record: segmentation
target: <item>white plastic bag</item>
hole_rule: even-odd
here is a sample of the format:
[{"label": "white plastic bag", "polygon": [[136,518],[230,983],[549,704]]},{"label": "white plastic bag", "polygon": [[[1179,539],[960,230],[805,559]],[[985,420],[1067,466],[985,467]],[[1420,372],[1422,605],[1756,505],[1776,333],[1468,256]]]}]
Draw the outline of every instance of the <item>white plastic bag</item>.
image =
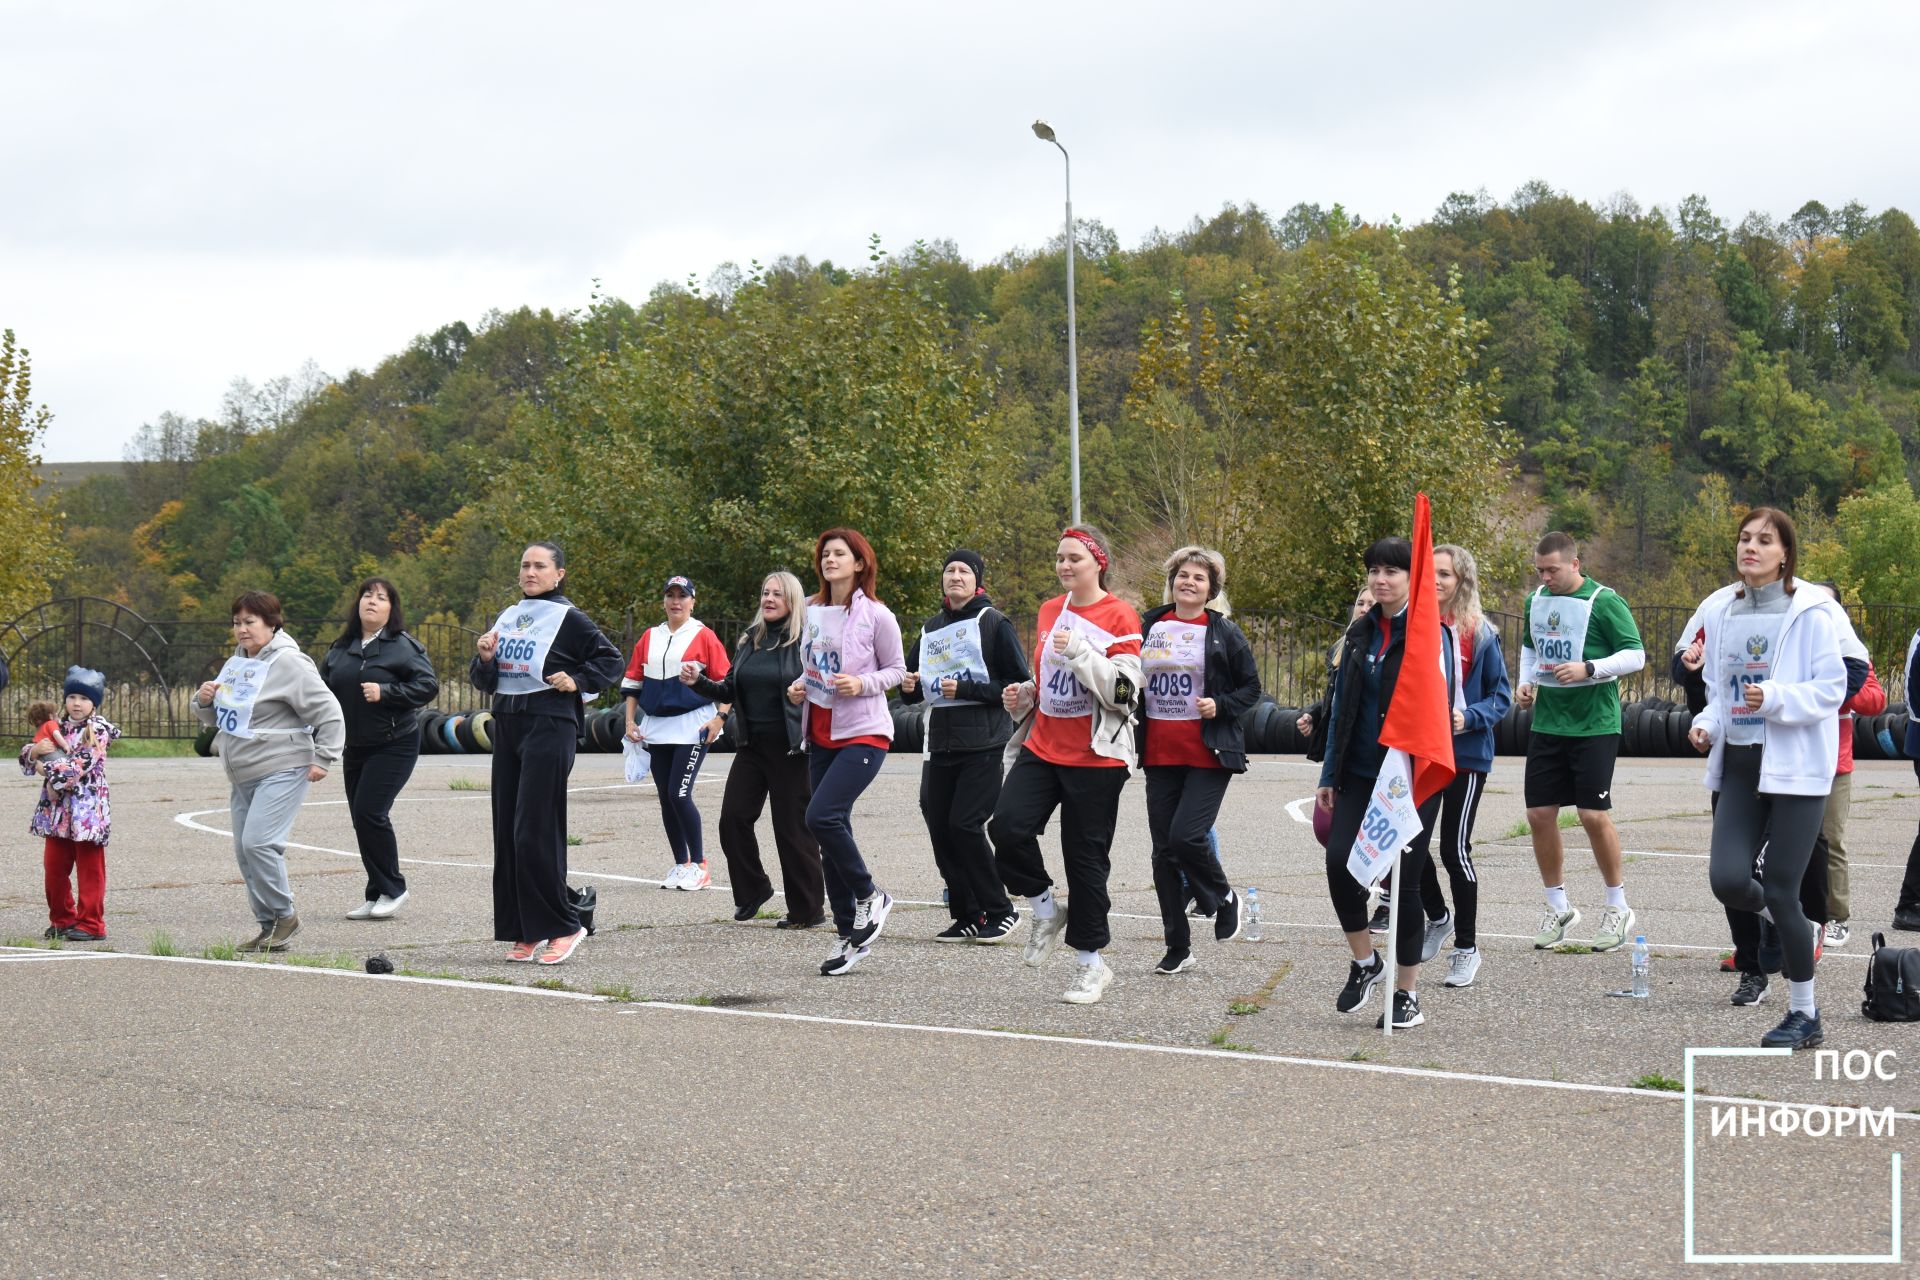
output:
[{"label": "white plastic bag", "polygon": [[644,745],[628,739],[623,739],[625,778],[628,783],[639,783],[647,777],[650,765],[650,757]]}]

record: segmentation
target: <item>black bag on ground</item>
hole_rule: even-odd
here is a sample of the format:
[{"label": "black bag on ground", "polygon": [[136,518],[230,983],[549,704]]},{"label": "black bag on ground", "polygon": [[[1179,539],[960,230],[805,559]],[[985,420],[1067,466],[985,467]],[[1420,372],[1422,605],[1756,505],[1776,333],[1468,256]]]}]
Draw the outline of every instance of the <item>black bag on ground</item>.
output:
[{"label": "black bag on ground", "polygon": [[589,936],[595,935],[594,915],[597,905],[597,888],[590,885],[582,888],[567,886],[567,894],[584,928]]},{"label": "black bag on ground", "polygon": [[1891,948],[1886,946],[1884,934],[1876,932],[1872,939],[1874,948],[1865,980],[1862,1013],[1869,1020],[1885,1022],[1920,1022],[1920,949],[1909,947]]}]

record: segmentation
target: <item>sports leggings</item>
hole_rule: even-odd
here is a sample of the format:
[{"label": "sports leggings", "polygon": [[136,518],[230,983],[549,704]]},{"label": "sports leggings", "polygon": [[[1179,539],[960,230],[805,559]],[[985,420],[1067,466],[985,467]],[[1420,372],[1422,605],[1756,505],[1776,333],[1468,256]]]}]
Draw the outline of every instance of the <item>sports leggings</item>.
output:
[{"label": "sports leggings", "polygon": [[[1710,849],[1710,882],[1716,898],[1728,907],[1753,912],[1768,908],[1781,939],[1785,972],[1790,981],[1811,981],[1814,977],[1814,926],[1802,908],[1799,892],[1824,818],[1827,797],[1760,793],[1761,746],[1725,746],[1721,788],[1715,808]],[[1764,868],[1759,862],[1763,833],[1767,835]]]},{"label": "sports leggings", "polygon": [[[1455,947],[1472,950],[1476,945],[1478,875],[1472,859],[1472,834],[1487,775],[1462,769],[1444,792],[1438,835],[1440,860],[1444,862],[1453,894]],[[1443,919],[1448,912],[1434,865],[1429,859],[1420,885],[1425,914],[1429,920]],[[1434,833],[1431,823],[1423,828],[1414,846],[1424,854]]]},{"label": "sports leggings", "polygon": [[708,749],[703,741],[692,744],[648,744],[649,771],[656,787],[666,834],[676,865],[688,862],[704,862],[701,816],[693,798],[694,784]]}]

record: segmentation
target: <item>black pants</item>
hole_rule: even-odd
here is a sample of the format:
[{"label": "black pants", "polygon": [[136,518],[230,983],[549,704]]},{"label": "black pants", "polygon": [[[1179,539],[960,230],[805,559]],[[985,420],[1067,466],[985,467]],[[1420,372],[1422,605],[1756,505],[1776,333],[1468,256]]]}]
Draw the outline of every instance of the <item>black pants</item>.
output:
[{"label": "black pants", "polygon": [[[1477,901],[1477,874],[1472,861],[1472,834],[1485,782],[1486,774],[1461,770],[1442,794],[1439,827],[1439,852],[1447,872],[1453,896],[1455,947],[1472,950],[1476,945]],[[1427,919],[1438,921],[1447,915],[1447,905],[1441,890],[1438,873],[1428,852],[1433,828],[1425,825],[1414,844],[1419,853],[1428,858],[1420,885],[1422,902]]]},{"label": "black pants", "polygon": [[1786,974],[1791,981],[1811,981],[1814,976],[1814,931],[1819,927],[1806,914],[1801,901],[1802,885],[1824,817],[1826,797],[1760,793],[1762,747],[1730,745],[1724,748],[1721,789],[1715,806],[1709,864],[1710,882],[1715,895],[1726,906],[1748,912],[1768,908],[1780,937]]},{"label": "black pants", "polygon": [[982,916],[1001,919],[1013,911],[1000,877],[985,830],[1002,790],[1001,750],[994,748],[979,751],[939,753],[923,762],[919,804],[929,832],[936,866],[948,889],[948,908],[953,921],[970,921]]},{"label": "black pants", "polygon": [[[1336,791],[1326,850],[1326,869],[1330,894],[1342,930],[1350,934],[1367,930],[1369,922],[1367,907],[1368,892],[1349,872],[1347,863],[1377,780],[1348,771]],[[1395,938],[1396,964],[1418,964],[1424,943],[1425,917],[1411,902],[1401,905]],[[1401,855],[1395,874],[1409,877],[1408,883],[1418,886],[1423,880],[1431,858],[1418,840]],[[1432,826],[1438,816],[1443,796],[1437,793],[1418,809],[1423,828]]]},{"label": "black pants", "polygon": [[999,876],[1009,892],[1032,898],[1045,893],[1054,883],[1046,870],[1038,841],[1055,809],[1061,814],[1061,843],[1071,909],[1064,938],[1076,950],[1095,951],[1109,945],[1109,894],[1110,854],[1121,792],[1130,773],[1125,767],[1072,767],[1050,764],[1023,747],[1006,776],[988,828]]},{"label": "black pants", "polygon": [[1190,895],[1204,915],[1212,915],[1232,890],[1221,866],[1209,849],[1208,833],[1217,820],[1232,773],[1227,769],[1184,766],[1152,766],[1145,768],[1147,813],[1151,844],[1151,866],[1167,947],[1171,952],[1191,949],[1191,933],[1184,905]]},{"label": "black pants", "polygon": [[342,761],[344,785],[359,851],[367,874],[365,899],[370,902],[382,896],[397,898],[408,889],[400,869],[397,841],[390,818],[392,805],[410,777],[418,760],[420,738],[417,731],[383,743],[345,747]]},{"label": "black pants", "polygon": [[649,744],[646,749],[650,758],[649,773],[655,785],[667,839],[676,865],[705,861],[700,814],[693,798],[694,785],[708,750],[703,741],[695,744]]},{"label": "black pants", "polygon": [[[1896,908],[1904,910],[1920,910],[1920,832],[1917,833],[1911,848]],[[1920,778],[1920,761],[1914,761],[1916,776]]]},{"label": "black pants", "polygon": [[789,919],[809,924],[823,916],[824,887],[820,848],[804,822],[812,792],[806,754],[788,752],[785,734],[754,736],[734,754],[724,788],[718,832],[737,908],[764,902],[774,890],[761,861],[756,826],[764,806],[771,800],[773,830]]},{"label": "black pants", "polygon": [[491,776],[494,854],[493,890],[496,940],[529,943],[569,936],[582,927],[567,892],[567,782],[576,753],[578,728],[574,719],[509,712],[495,717]]}]

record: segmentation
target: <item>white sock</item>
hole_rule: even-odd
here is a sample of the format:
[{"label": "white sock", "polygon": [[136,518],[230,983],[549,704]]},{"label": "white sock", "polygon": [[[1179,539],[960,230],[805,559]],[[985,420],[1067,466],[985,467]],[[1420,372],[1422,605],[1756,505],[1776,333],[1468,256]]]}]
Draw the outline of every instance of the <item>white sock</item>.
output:
[{"label": "white sock", "polygon": [[1055,915],[1056,906],[1052,890],[1048,889],[1038,896],[1029,896],[1028,902],[1036,919],[1043,920],[1051,919]]},{"label": "white sock", "polygon": [[1091,967],[1101,963],[1098,951],[1082,950],[1076,950],[1076,960],[1082,965]]},{"label": "white sock", "polygon": [[1563,885],[1546,888],[1547,901],[1551,909],[1557,913],[1564,913],[1570,909],[1568,898]]},{"label": "white sock", "polygon": [[1613,908],[1626,909],[1627,905],[1624,883],[1618,886],[1607,886],[1606,891],[1606,905]]},{"label": "white sock", "polygon": [[1455,947],[1455,952],[1462,954],[1473,954],[1477,952],[1477,947]]},{"label": "white sock", "polygon": [[1817,1017],[1817,1008],[1815,1000],[1815,980],[1795,981],[1789,980],[1789,1009],[1803,1014],[1810,1018]]}]

